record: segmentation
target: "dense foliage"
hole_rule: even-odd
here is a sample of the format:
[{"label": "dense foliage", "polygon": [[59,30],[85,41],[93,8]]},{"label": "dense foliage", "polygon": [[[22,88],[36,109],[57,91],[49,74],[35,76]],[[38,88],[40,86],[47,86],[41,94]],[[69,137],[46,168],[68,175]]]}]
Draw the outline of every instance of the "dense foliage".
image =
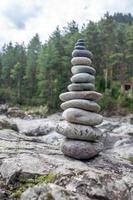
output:
[{"label": "dense foliage", "polygon": [[50,112],[59,109],[59,95],[62,91],[66,91],[66,88],[70,81],[71,71],[70,73],[71,63],[70,64],[71,54],[75,42],[80,38],[84,38],[88,49],[93,52],[94,56],[93,64],[97,72],[97,77],[96,84],[98,91],[104,92],[109,88],[110,95],[108,103],[110,104],[110,96],[114,99],[118,99],[120,95],[119,91],[120,87],[120,74],[121,66],[124,65],[125,69],[125,77],[128,81],[133,75],[133,18],[131,14],[125,15],[120,13],[116,13],[112,16],[106,13],[104,17],[97,23],[91,21],[80,30],[75,21],[68,23],[67,27],[64,27],[62,31],[57,27],[50,37],[48,41],[44,44],[41,43],[38,34],[35,35],[26,48],[24,44],[17,44],[13,45],[11,42],[3,47],[0,54],[0,102],[8,102],[31,105],[46,105]]}]

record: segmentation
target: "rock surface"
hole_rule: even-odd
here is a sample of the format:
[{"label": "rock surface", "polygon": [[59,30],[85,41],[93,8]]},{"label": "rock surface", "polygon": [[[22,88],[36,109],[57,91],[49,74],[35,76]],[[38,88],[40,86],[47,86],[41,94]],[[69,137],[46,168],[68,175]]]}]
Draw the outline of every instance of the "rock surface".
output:
[{"label": "rock surface", "polygon": [[78,124],[81,124],[91,126],[100,125],[98,124],[102,123],[103,119],[103,117],[99,114],[83,110],[76,108],[68,108],[68,109],[64,111],[62,116],[66,121]]},{"label": "rock surface", "polygon": [[[129,124],[129,117],[107,118],[104,121],[100,126],[104,133],[108,135],[106,139],[106,144],[103,152],[93,160],[83,162],[70,158],[64,156],[60,149],[60,144],[64,137],[58,139],[58,144],[47,144],[43,138],[48,136],[52,138],[53,132],[51,132],[45,136],[38,136],[28,137],[22,133],[24,129],[28,128],[30,123],[31,128],[35,123],[39,124],[46,123],[55,125],[55,123],[59,123],[60,115],[53,115],[46,119],[30,120],[16,119],[12,119],[18,126],[20,131],[18,132],[8,129],[0,131],[0,196],[1,200],[16,200],[20,199],[19,197],[15,198],[11,198],[12,189],[16,188],[19,177],[32,178],[37,175],[45,175],[51,172],[56,174],[53,187],[50,183],[42,186],[42,183],[37,185],[37,190],[33,186],[33,189],[28,189],[21,197],[26,198],[22,200],[28,200],[34,191],[36,199],[42,198],[43,200],[47,193],[44,192],[46,187],[51,195],[52,192],[53,198],[56,196],[54,192],[55,190],[64,194],[65,195],[62,200],[68,200],[77,195],[77,199],[99,200],[103,199],[112,200],[132,200],[133,194],[133,166],[128,158],[131,157],[133,150],[133,136],[129,134],[133,129],[133,125]],[[40,193],[35,191],[41,191],[41,198]],[[10,191],[9,189],[9,185],[11,185]],[[56,134],[60,137],[62,135]],[[55,189],[49,189],[52,187]]]}]

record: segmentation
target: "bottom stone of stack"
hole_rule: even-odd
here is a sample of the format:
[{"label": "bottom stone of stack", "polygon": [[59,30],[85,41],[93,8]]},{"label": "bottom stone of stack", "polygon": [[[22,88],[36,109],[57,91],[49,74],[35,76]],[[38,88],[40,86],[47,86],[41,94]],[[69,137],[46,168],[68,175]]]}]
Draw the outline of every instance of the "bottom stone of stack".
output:
[{"label": "bottom stone of stack", "polygon": [[102,139],[103,134],[101,130],[95,127],[83,125],[76,124],[70,123],[66,121],[63,121],[61,122],[57,125],[56,130],[58,133],[63,135],[70,139],[84,140],[87,141],[98,141]]},{"label": "bottom stone of stack", "polygon": [[61,147],[61,151],[62,151],[64,155],[77,159],[82,160],[88,160],[98,155],[103,149],[103,144],[100,142],[91,142],[81,141],[77,140],[65,139],[62,144]]}]

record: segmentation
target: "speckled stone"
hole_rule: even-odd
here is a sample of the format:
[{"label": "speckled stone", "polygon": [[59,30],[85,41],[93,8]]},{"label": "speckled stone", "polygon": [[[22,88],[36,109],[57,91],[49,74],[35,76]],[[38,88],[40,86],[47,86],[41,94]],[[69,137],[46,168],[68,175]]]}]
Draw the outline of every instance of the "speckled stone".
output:
[{"label": "speckled stone", "polygon": [[91,91],[89,90],[93,91],[92,90],[94,91],[95,89],[95,85],[91,83],[73,83],[69,85],[67,86],[69,87],[67,87],[69,91]]},{"label": "speckled stone", "polygon": [[82,65],[75,65],[77,66],[73,66],[71,69],[71,71],[73,74],[84,73],[88,73],[92,75],[95,75],[96,71],[93,67]]},{"label": "speckled stone", "polygon": [[61,108],[64,110],[68,109],[69,108],[77,108],[89,111],[98,113],[100,111],[100,107],[96,102],[82,99],[72,99],[74,100],[70,100],[65,102],[61,104]]},{"label": "speckled stone", "polygon": [[99,129],[95,127],[87,126],[83,125],[79,125],[71,123],[64,121],[62,122],[61,122],[57,125],[56,130],[59,133],[65,136],[70,139],[84,140],[87,141],[94,141],[101,140],[103,135],[103,134],[100,129]]},{"label": "speckled stone", "polygon": [[95,81],[95,77],[94,76],[87,73],[80,73],[73,75],[71,78],[71,82],[74,83],[94,83]]},{"label": "speckled stone", "polygon": [[94,126],[101,124],[103,120],[103,117],[99,114],[92,112],[86,111],[81,109],[75,108],[69,108],[64,111],[62,116],[63,118],[64,119],[69,122],[79,124],[85,125]]},{"label": "speckled stone", "polygon": [[90,65],[91,64],[91,60],[89,58],[85,57],[74,57],[74,59],[73,57],[71,61],[72,65]]},{"label": "speckled stone", "polygon": [[92,53],[88,50],[74,50],[72,53],[72,57],[85,57],[92,58]]},{"label": "speckled stone", "polygon": [[59,96],[62,101],[66,101],[74,99],[81,99],[94,100],[94,101],[98,100],[102,98],[102,94],[99,93],[94,91],[73,91],[71,92],[67,92],[63,93]]},{"label": "speckled stone", "polygon": [[64,154],[64,155],[77,159],[83,160],[87,160],[92,158],[99,154],[103,149],[103,146],[101,142],[90,142],[75,140],[65,139],[61,146],[61,149]]}]

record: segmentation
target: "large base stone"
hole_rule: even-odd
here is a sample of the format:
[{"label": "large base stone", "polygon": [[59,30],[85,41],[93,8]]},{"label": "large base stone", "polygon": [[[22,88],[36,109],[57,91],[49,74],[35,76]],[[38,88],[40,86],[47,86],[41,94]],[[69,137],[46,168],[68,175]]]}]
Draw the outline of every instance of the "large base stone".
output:
[{"label": "large base stone", "polygon": [[97,142],[92,143],[88,142],[75,140],[65,139],[61,146],[61,149],[63,153],[67,156],[81,160],[85,160],[90,159],[94,157],[100,153],[98,152],[101,152],[103,148],[103,146],[101,142],[97,143]]},{"label": "large base stone", "polygon": [[69,108],[63,112],[63,115],[62,115],[65,120],[69,122],[79,124],[92,126],[99,125],[101,122],[102,124],[103,118],[100,114],[99,114],[83,110],[75,108]]},{"label": "large base stone", "polygon": [[64,121],[63,121],[59,123],[56,128],[56,131],[61,134],[67,137],[67,138],[81,140],[90,141],[94,141],[101,140],[103,135],[104,134],[100,131],[101,130],[95,127],[87,126],[82,125],[74,124]]}]

